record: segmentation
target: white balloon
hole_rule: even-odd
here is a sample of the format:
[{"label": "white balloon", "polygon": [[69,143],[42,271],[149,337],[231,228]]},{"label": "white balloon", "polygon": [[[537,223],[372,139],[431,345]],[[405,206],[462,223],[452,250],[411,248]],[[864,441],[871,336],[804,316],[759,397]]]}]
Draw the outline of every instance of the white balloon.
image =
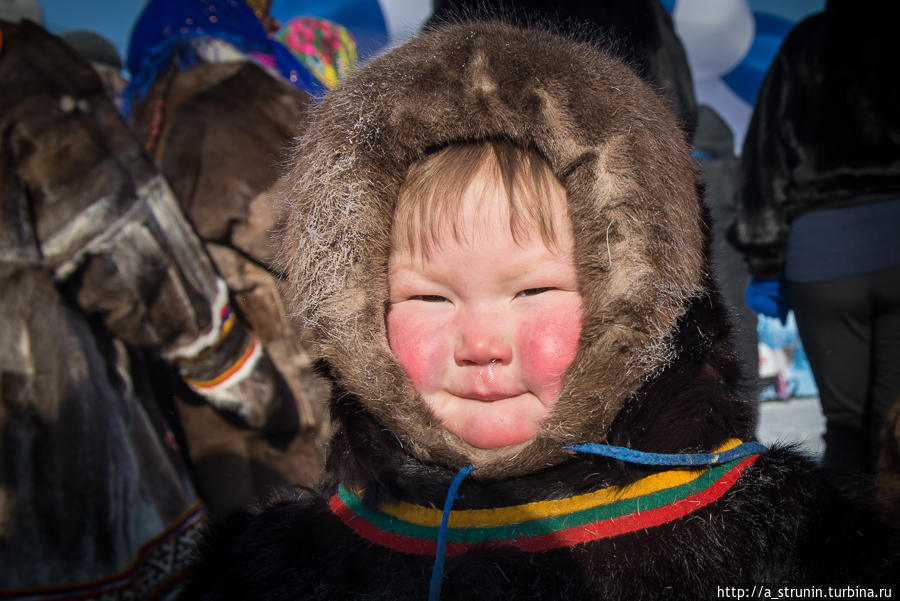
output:
[{"label": "white balloon", "polygon": [[747,0],[678,0],[673,13],[676,30],[685,47],[692,72],[696,81],[723,76],[738,65],[750,49],[755,33],[755,24],[752,12]]}]

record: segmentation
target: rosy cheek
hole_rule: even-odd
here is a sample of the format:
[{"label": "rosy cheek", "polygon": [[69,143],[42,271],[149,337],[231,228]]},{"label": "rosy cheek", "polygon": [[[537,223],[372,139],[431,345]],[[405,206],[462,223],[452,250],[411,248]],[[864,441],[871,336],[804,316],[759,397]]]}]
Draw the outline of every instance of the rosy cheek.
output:
[{"label": "rosy cheek", "polygon": [[422,393],[429,389],[430,385],[435,379],[441,368],[442,346],[439,330],[432,320],[402,306],[394,306],[389,309],[387,316],[387,330],[389,346],[397,359],[407,372],[417,392]]},{"label": "rosy cheek", "polygon": [[564,309],[559,307],[545,311],[522,324],[519,331],[519,346],[524,374],[544,405],[549,407],[557,400],[562,384],[562,376],[573,360],[577,351],[581,327],[580,303]]}]

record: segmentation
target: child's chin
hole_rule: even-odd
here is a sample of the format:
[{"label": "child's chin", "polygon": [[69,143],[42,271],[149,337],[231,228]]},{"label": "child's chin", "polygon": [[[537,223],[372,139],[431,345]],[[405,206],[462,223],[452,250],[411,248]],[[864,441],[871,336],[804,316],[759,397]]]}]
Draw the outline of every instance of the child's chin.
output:
[{"label": "child's chin", "polygon": [[522,444],[534,438],[549,410],[536,396],[529,392],[505,399],[487,402],[453,397],[446,403],[438,408],[442,410],[442,422],[445,428],[473,447],[484,450],[493,450]]},{"label": "child's chin", "polygon": [[536,433],[536,428],[529,424],[525,426],[516,428],[477,428],[455,433],[467,443],[473,447],[485,450],[492,450],[517,445],[531,440]]}]

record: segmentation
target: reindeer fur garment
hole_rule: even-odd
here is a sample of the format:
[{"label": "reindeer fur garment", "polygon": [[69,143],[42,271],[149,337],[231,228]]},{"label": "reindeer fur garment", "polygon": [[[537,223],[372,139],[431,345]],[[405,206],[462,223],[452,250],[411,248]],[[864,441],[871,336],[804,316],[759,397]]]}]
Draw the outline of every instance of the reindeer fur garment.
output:
[{"label": "reindeer fur garment", "polygon": [[[440,583],[442,600],[600,599],[615,600],[716,598],[716,583],[827,581],[872,585],[892,579],[898,556],[896,531],[866,508],[835,494],[807,459],[783,447],[749,457],[721,495],[709,501],[664,502],[662,520],[651,521],[656,506],[637,498],[632,530],[620,530],[620,514],[588,525],[577,539],[553,530],[542,509],[605,493],[617,504],[643,484],[685,476],[686,470],[631,464],[561,449],[564,444],[598,442],[658,453],[709,452],[732,438],[752,439],[756,404],[742,389],[742,366],[732,350],[726,311],[709,274],[707,227],[692,160],[678,127],[653,90],[605,52],[546,33],[490,23],[439,28],[372,61],[322,100],[313,113],[279,192],[290,210],[282,254],[299,313],[311,329],[334,387],[331,403],[334,431],[328,454],[327,479],[318,490],[289,491],[261,508],[244,512],[212,529],[181,597],[186,600],[287,599],[426,600],[435,559],[435,518],[461,465],[474,464],[449,513],[448,554]],[[411,163],[448,142],[502,138],[538,148],[567,190],[585,318],[577,355],[566,375],[561,396],[535,438],[514,448],[477,450],[444,431],[424,406],[388,347],[384,324],[392,214],[399,187]],[[488,517],[462,539],[457,526],[473,515]],[[431,521],[410,519],[391,531],[396,508]],[[586,514],[579,509],[554,522],[568,527]]]},{"label": "reindeer fur garment", "polygon": [[[601,442],[631,393],[677,358],[671,334],[691,299],[704,294],[704,229],[693,164],[679,130],[666,107],[646,85],[617,61],[585,45],[568,45],[539,32],[510,33],[496,26],[479,25],[442,31],[421,38],[377,60],[322,101],[296,151],[294,167],[281,192],[292,213],[282,248],[300,314],[316,331],[322,357],[329,363],[342,387],[353,394],[420,459],[457,467],[473,462],[480,478],[524,473],[562,460],[561,445],[590,441]],[[557,407],[535,441],[500,451],[482,452],[442,429],[419,399],[387,345],[384,318],[391,222],[398,191],[410,164],[449,142],[503,138],[538,149],[567,189],[575,236],[575,252],[585,313],[580,350],[567,375]]]}]

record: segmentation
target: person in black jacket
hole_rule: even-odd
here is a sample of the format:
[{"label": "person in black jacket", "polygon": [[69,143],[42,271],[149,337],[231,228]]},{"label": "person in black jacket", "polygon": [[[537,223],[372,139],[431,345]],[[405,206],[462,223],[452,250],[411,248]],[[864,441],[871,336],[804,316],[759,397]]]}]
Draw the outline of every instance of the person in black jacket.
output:
[{"label": "person in black jacket", "polygon": [[748,290],[748,300],[764,313],[784,316],[792,306],[817,385],[826,422],[824,465],[840,471],[874,470],[884,413],[900,394],[900,204],[900,92],[889,31],[900,15],[897,3],[829,1],[825,11],[801,21],[786,39],[762,85],[743,148],[740,170],[740,213],[732,229],[732,240],[745,255],[754,281]]}]

